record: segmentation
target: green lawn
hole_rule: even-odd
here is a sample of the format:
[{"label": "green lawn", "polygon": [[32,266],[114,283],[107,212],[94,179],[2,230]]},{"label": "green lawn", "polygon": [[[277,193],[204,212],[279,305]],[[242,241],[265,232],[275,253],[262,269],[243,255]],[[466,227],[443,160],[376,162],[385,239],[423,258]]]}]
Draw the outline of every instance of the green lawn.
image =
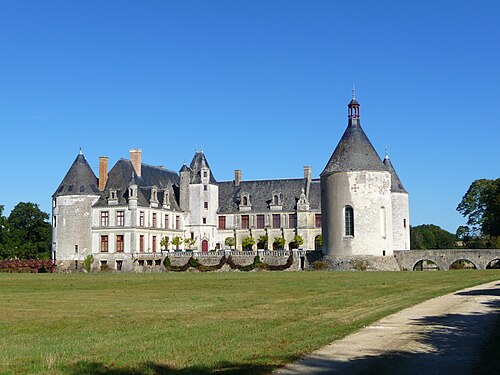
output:
[{"label": "green lawn", "polygon": [[0,274],[0,373],[95,374],[182,374],[214,372],[221,373],[266,373],[334,340],[342,337],[384,316],[427,299],[466,287],[500,278],[500,270],[472,271],[421,272],[286,272],[218,273],[104,274]]}]

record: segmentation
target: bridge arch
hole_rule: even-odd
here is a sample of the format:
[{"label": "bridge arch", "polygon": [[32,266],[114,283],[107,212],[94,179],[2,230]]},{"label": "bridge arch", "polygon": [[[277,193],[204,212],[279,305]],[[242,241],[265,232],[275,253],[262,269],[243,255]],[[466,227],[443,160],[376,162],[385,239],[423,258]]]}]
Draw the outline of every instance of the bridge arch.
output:
[{"label": "bridge arch", "polygon": [[477,267],[475,263],[468,259],[464,258],[454,260],[450,265],[449,268],[450,270],[465,269],[477,269]]},{"label": "bridge arch", "polygon": [[419,260],[413,265],[412,270],[415,271],[423,271],[440,270],[440,269],[436,261],[432,260],[432,259],[425,258]]},{"label": "bridge arch", "polygon": [[500,258],[495,258],[497,259],[491,259],[493,260],[489,261],[485,268],[488,269],[500,269]]}]

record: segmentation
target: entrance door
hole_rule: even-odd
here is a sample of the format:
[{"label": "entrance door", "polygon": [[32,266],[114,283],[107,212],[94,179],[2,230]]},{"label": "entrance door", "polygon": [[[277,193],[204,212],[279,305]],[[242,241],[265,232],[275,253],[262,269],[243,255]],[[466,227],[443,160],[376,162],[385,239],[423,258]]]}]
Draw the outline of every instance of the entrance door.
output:
[{"label": "entrance door", "polygon": [[208,252],[208,242],[207,240],[203,240],[202,243],[202,252]]}]

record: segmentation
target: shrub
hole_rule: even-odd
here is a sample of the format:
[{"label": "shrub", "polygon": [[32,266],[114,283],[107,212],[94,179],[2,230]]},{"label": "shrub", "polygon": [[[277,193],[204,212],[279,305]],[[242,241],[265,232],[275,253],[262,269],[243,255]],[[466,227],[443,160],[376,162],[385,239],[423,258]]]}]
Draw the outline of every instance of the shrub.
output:
[{"label": "shrub", "polygon": [[328,269],[328,266],[326,262],[319,260],[317,261],[315,261],[312,265],[313,270],[317,271],[324,270]]},{"label": "shrub", "polygon": [[91,270],[92,263],[94,262],[94,258],[92,255],[88,255],[84,260],[82,267],[86,272],[90,272]]},{"label": "shrub", "polygon": [[255,240],[251,237],[245,237],[242,241],[242,246],[244,250],[252,250],[253,245],[255,244]]}]

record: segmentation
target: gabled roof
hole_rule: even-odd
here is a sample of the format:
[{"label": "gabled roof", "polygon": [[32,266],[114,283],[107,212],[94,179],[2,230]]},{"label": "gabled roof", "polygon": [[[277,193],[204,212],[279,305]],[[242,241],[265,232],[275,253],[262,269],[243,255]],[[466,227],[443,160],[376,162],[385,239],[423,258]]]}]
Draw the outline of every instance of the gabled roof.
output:
[{"label": "gabled roof", "polygon": [[212,184],[218,183],[214,177],[209,165],[203,152],[199,152],[197,151],[194,156],[190,164],[191,174],[191,184],[201,184],[201,169],[205,167],[210,170],[210,178],[209,183]]},{"label": "gabled roof", "polygon": [[386,156],[383,162],[383,163],[389,171],[391,174],[391,192],[404,193],[408,194],[403,185],[392,164],[388,156]]},{"label": "gabled roof", "polygon": [[156,187],[159,190],[157,195],[159,207],[163,204],[163,191],[169,192],[169,200],[172,209],[181,211],[178,204],[179,188],[179,177],[176,172],[162,168],[145,164],[141,164],[141,177],[137,176],[130,160],[120,159],[109,172],[106,186],[100,199],[96,202],[95,206],[108,206],[109,190],[117,190],[118,205],[128,205],[128,188],[132,181],[134,180],[138,187],[137,191],[138,199],[138,206],[149,207],[152,187]]},{"label": "gabled roof", "polygon": [[[235,186],[233,181],[221,182],[218,183],[219,191],[219,204],[218,213],[239,213],[239,206],[243,194],[249,194],[250,198],[251,212],[270,212],[270,205],[273,193],[281,194],[282,202],[282,211],[295,211],[297,208],[297,202],[306,186],[306,179],[283,179],[271,180],[241,181],[239,185]],[[320,185],[318,179],[313,179],[310,186],[309,200],[310,210],[320,210]],[[281,211],[271,211],[278,213]]]},{"label": "gabled roof", "polygon": [[53,196],[53,197],[67,195],[99,195],[98,182],[97,178],[82,153],[80,152],[73,163],[57,189]]},{"label": "gabled roof", "polygon": [[331,157],[321,175],[340,172],[355,171],[387,171],[385,167],[362,128],[358,119],[350,119],[348,126]]}]

